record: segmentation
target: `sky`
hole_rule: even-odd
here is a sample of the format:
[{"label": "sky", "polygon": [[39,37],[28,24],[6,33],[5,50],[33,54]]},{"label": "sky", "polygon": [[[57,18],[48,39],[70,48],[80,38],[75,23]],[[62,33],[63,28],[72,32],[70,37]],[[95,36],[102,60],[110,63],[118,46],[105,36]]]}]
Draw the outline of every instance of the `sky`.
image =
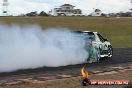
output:
[{"label": "sky", "polygon": [[[70,4],[74,5],[76,9],[81,9],[83,14],[86,15],[87,15],[94,11],[95,8],[97,8],[101,10],[102,10],[103,13],[109,13],[118,12],[122,11],[125,12],[129,11],[130,8],[132,8],[131,0],[8,0],[9,4],[8,9],[10,15],[15,15],[27,13],[32,11],[36,11],[38,12],[43,11],[47,12],[56,7],[58,7],[62,5],[63,4]],[[0,0],[0,15],[2,15],[2,1],[4,0]]]}]

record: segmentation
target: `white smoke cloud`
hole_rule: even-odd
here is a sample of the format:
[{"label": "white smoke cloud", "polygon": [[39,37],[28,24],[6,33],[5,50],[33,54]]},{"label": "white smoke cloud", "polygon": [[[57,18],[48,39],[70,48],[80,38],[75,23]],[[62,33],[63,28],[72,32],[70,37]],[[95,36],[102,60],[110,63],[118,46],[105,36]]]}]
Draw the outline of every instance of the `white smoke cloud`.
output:
[{"label": "white smoke cloud", "polygon": [[85,49],[85,42],[82,35],[79,35],[72,32],[67,29],[58,29],[52,28],[44,30],[41,29],[41,27],[32,25],[28,26],[20,27],[22,26],[17,26],[13,25],[15,26],[0,26],[0,72],[8,72],[17,70],[22,69],[36,68],[45,66],[52,67],[64,66],[73,64],[77,64],[85,62],[85,61],[88,57],[88,53]]}]

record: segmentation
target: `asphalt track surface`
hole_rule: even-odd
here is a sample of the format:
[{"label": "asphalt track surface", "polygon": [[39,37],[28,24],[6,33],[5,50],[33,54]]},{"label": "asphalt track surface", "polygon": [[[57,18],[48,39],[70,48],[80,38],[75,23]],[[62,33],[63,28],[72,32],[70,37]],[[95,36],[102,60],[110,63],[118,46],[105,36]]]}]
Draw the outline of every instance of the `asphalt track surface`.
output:
[{"label": "asphalt track surface", "polygon": [[85,63],[85,64],[72,65],[59,67],[45,67],[36,69],[20,70],[15,72],[5,73],[0,73],[0,79],[4,77],[10,77],[14,75],[19,75],[17,76],[24,74],[30,75],[33,74],[39,75],[40,74],[55,74],[53,75],[58,74],[62,74],[64,73],[78,75],[80,72],[80,70],[84,65],[89,68],[100,68],[102,66],[107,66],[117,64],[131,63],[132,65],[132,48],[116,48],[114,49],[113,50],[113,57],[111,59],[107,59],[105,58],[101,60],[99,61],[101,62],[99,62],[88,64]]}]

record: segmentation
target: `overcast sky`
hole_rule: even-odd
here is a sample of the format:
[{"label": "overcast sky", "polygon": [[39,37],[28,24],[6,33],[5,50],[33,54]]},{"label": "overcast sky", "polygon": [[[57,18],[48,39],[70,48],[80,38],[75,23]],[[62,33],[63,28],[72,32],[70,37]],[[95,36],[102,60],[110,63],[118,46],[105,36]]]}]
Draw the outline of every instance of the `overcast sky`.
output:
[{"label": "overcast sky", "polygon": [[[66,3],[67,4],[71,4],[77,7],[74,8],[77,8],[82,9],[84,15],[85,14],[90,14],[93,10],[93,8],[97,8],[101,9],[104,13],[114,12],[118,12],[122,11],[126,12],[127,11],[131,8],[132,8],[132,6],[130,2],[132,1],[130,0],[8,0],[9,4],[9,13],[15,15],[22,13],[25,13],[33,11],[39,11],[37,12],[43,11],[47,12],[55,7],[57,7],[61,5]],[[0,16],[2,13],[2,1],[4,0],[0,0],[0,5],[1,3],[0,10],[1,8],[0,12]]]}]

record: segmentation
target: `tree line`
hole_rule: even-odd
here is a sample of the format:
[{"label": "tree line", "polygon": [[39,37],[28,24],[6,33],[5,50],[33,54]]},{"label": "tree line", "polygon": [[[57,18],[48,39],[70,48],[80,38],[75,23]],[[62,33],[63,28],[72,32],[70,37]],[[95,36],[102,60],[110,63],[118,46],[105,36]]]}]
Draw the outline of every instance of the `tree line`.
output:
[{"label": "tree line", "polygon": [[25,16],[49,16],[49,14],[45,13],[47,12],[42,11],[39,13],[36,11],[32,12],[30,12],[25,14]]},{"label": "tree line", "polygon": [[[111,13],[107,14],[103,13],[102,14],[101,16],[105,16],[116,17],[116,16],[123,17],[131,17],[132,16],[132,12],[120,12],[118,13]],[[31,16],[29,17],[36,16],[52,16],[44,11],[42,11],[39,13],[36,11],[33,12],[31,12],[21,15],[24,16]],[[90,16],[89,14],[88,16]]]}]

